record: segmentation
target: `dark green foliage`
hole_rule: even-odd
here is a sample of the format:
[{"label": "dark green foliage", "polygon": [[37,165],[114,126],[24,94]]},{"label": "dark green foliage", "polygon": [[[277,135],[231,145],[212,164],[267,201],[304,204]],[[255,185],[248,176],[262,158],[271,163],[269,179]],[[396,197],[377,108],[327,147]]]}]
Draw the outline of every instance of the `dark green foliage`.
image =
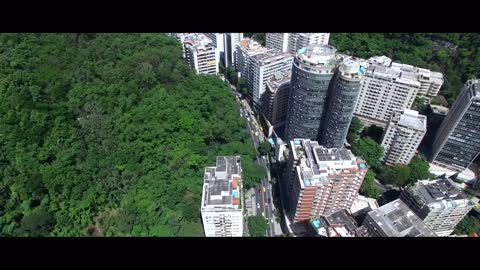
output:
[{"label": "dark green foliage", "polygon": [[0,107],[0,235],[79,236],[95,235],[116,236],[202,236],[199,208],[202,190],[204,167],[213,166],[217,155],[241,155],[243,167],[255,168],[251,159],[257,154],[245,129],[247,123],[238,116],[238,106],[225,83],[215,76],[196,76],[181,59],[181,47],[179,42],[162,34],[0,34],[0,93],[2,100]]},{"label": "dark green foliage", "polygon": [[357,140],[352,143],[352,151],[356,156],[360,156],[364,158],[369,166],[374,167],[379,165],[384,153],[383,147],[369,137],[365,137]]},{"label": "dark green foliage", "polygon": [[386,179],[384,179],[385,183],[394,185],[399,187],[403,187],[408,184],[409,184],[410,173],[411,171],[409,167],[404,165],[395,165],[388,168],[388,175]]},{"label": "dark green foliage", "polygon": [[263,142],[259,144],[258,149],[258,150],[261,155],[265,155],[269,153],[272,148],[271,144],[267,141],[263,141]]},{"label": "dark green foliage", "polygon": [[245,189],[249,189],[255,186],[260,183],[263,178],[265,177],[266,173],[265,169],[261,166],[257,164],[250,161],[251,162],[243,162],[242,164],[243,182],[243,186]]},{"label": "dark green foliage", "polygon": [[429,170],[429,164],[425,159],[420,156],[415,156],[411,161],[408,166],[410,169],[409,183],[413,184],[415,182],[419,180],[425,180],[430,179],[436,177],[430,173]]},{"label": "dark green foliage", "polygon": [[381,143],[382,136],[384,131],[382,127],[379,127],[375,125],[371,125],[363,130],[361,135],[363,136],[361,137],[369,137],[379,144]]},{"label": "dark green foliage", "polygon": [[375,199],[379,198],[382,194],[381,190],[377,187],[374,181],[375,177],[374,171],[370,170],[369,170],[365,176],[364,180],[360,189],[360,194],[365,196],[368,197],[375,198]]},{"label": "dark green foliage", "polygon": [[377,55],[385,55],[392,58],[395,61],[420,67],[442,72],[446,78],[445,82],[440,92],[448,101],[451,105],[460,91],[465,81],[474,78],[480,74],[480,50],[477,48],[480,41],[480,34],[476,33],[332,33],[330,37],[330,43],[340,51],[347,51],[351,54],[359,57],[366,58]]},{"label": "dark green foliage", "polygon": [[363,125],[359,118],[357,116],[353,116],[351,122],[347,136],[347,141],[351,143],[357,139],[358,139],[363,128]]},{"label": "dark green foliage", "polygon": [[267,228],[267,226],[266,219],[262,216],[251,216],[249,217],[248,218],[248,227],[250,236],[255,237],[261,237],[265,236]]},{"label": "dark green foliage", "polygon": [[467,215],[459,222],[455,228],[455,234],[459,234],[464,235],[464,234],[469,235],[476,233],[480,234],[480,220],[478,217],[472,216]]}]

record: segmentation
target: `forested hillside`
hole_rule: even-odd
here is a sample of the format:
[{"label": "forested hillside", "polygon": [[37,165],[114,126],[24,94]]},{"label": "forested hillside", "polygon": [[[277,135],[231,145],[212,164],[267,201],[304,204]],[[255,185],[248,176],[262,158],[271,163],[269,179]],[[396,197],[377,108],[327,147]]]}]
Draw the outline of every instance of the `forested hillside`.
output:
[{"label": "forested hillside", "polygon": [[241,154],[247,181],[254,181],[256,171],[251,159],[256,155],[234,99],[225,83],[215,76],[197,76],[181,60],[181,47],[179,42],[162,34],[0,34],[0,236],[203,236],[199,211],[204,167],[215,165],[215,155]]},{"label": "forested hillside", "polygon": [[446,98],[451,105],[460,91],[464,83],[469,79],[478,78],[480,71],[480,34],[476,33],[331,33],[329,43],[334,46],[340,51],[347,51],[356,56],[366,58],[377,55],[385,55],[399,62],[442,72],[446,79],[440,93]]}]

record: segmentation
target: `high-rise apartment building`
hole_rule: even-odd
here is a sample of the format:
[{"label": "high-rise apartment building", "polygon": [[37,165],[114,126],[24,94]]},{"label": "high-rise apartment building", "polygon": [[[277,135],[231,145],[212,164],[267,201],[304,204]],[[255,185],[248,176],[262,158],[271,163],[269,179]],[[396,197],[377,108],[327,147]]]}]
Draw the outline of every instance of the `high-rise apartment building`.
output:
[{"label": "high-rise apartment building", "polygon": [[427,131],[427,117],[418,113],[417,111],[406,109],[403,111],[394,111],[383,135],[382,141],[381,145],[384,147],[385,155],[384,159],[386,164],[389,165],[402,164],[407,165],[415,155],[417,149]]},{"label": "high-rise apartment building", "polygon": [[349,209],[358,195],[358,191],[362,183],[367,170],[366,162],[356,157],[348,150],[344,148],[340,149],[331,148],[329,149],[319,145],[317,141],[312,141],[308,139],[295,139],[290,142],[290,151],[287,169],[286,189],[289,200],[287,204],[289,217],[294,223],[301,222],[307,222],[312,218],[332,213],[342,209]]},{"label": "high-rise apartment building", "polygon": [[435,165],[459,172],[464,170],[470,165],[480,152],[480,80],[470,80],[465,83],[462,90],[440,127],[433,144],[432,149],[432,155],[431,159]]},{"label": "high-rise apartment building", "polygon": [[420,88],[417,95],[423,97],[429,101],[429,100],[437,95],[444,81],[443,74],[439,72],[433,72],[427,69],[417,68],[418,75],[418,79],[421,84]]},{"label": "high-rise apartment building", "polygon": [[424,223],[435,233],[439,236],[447,236],[451,234],[455,227],[474,206],[464,193],[460,191],[450,179],[445,178],[432,181],[418,181],[415,185],[406,187],[401,194],[400,199],[407,204]]},{"label": "high-rise apartment building", "polygon": [[237,53],[236,49],[238,45],[243,38],[243,33],[224,33],[224,47],[225,63],[225,67],[236,66]]},{"label": "high-rise apartment building", "polygon": [[369,235],[376,237],[433,237],[437,235],[417,216],[415,214],[406,204],[399,199],[397,199],[369,212],[366,216],[362,225],[367,228]]},{"label": "high-rise apartment building", "polygon": [[288,100],[290,85],[291,74],[290,70],[287,71],[279,72],[274,74],[269,81],[267,81],[265,94],[261,98],[262,110],[265,116],[270,123],[274,129],[285,125],[287,114]]},{"label": "high-rise apartment building", "polygon": [[307,47],[311,45],[328,45],[330,33],[289,33],[288,44],[288,46],[287,51],[292,54],[295,55],[298,51],[299,50],[305,47]]},{"label": "high-rise apartment building", "polygon": [[257,42],[253,40],[248,38],[244,38],[237,44],[236,51],[237,49],[236,55],[236,59],[235,66],[241,77],[247,79],[250,74],[249,71],[249,64],[251,64],[252,58],[253,56],[273,51],[273,49],[269,49],[262,46]]},{"label": "high-rise apartment building", "polygon": [[266,33],[266,47],[272,49],[276,49],[283,52],[288,52],[289,34],[290,33]]},{"label": "high-rise apartment building", "polygon": [[260,99],[265,92],[267,81],[277,72],[287,72],[287,74],[291,73],[293,57],[289,54],[273,50],[272,51],[252,56],[248,59],[248,70],[246,76],[245,76],[250,94],[253,98],[254,103],[260,104]]},{"label": "high-rise apartment building", "polygon": [[300,49],[307,46],[316,44],[319,45],[328,45],[330,33],[266,33],[266,47],[269,48],[276,49],[283,52],[288,52],[293,55]]},{"label": "high-rise apartment building", "polygon": [[218,74],[219,70],[219,52],[216,47],[213,43],[209,38],[202,34],[192,34],[194,35],[189,35],[184,39],[185,57],[186,61],[190,66],[193,69],[199,74],[208,74],[213,75]]},{"label": "high-rise apartment building", "polygon": [[363,75],[359,73],[360,65],[357,61],[350,59],[346,59],[340,64],[330,91],[328,108],[326,114],[324,128],[321,130],[320,143],[328,148],[339,148],[344,146],[355,107],[359,96]]},{"label": "high-rise apartment building", "polygon": [[203,190],[202,194],[201,209],[202,219],[206,237],[241,237],[243,234],[243,216],[241,204],[241,171],[240,156],[218,156],[216,162],[216,167],[208,167],[205,169]]},{"label": "high-rise apartment building", "polygon": [[411,107],[420,88],[421,84],[418,80],[416,72],[412,66],[404,65],[393,63],[389,66],[376,62],[371,62],[366,70],[363,83],[361,89],[360,96],[354,113],[366,124],[374,124],[378,126],[385,127],[390,118],[393,111],[397,110],[402,111]]},{"label": "high-rise apartment building", "polygon": [[338,61],[335,56],[336,49],[330,46],[324,45],[311,45],[298,51],[294,59],[292,68],[291,85],[289,96],[287,121],[286,128],[286,137],[288,141],[294,138],[306,138],[314,140],[318,140],[319,132],[323,127],[324,117],[327,105],[327,97],[329,93],[330,85],[338,63]]}]

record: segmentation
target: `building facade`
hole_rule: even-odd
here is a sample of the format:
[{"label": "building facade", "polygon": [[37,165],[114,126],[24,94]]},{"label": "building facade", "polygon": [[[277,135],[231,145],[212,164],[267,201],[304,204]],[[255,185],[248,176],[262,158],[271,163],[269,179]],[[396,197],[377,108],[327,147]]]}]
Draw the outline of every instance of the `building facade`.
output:
[{"label": "building facade", "polygon": [[219,70],[219,52],[216,47],[213,43],[209,38],[202,34],[192,34],[184,38],[185,59],[189,66],[199,74],[203,74],[212,75],[218,74]]},{"label": "building facade", "polygon": [[257,42],[253,40],[248,38],[243,38],[237,45],[236,50],[237,50],[236,54],[236,58],[235,67],[240,74],[241,77],[248,80],[250,75],[251,75],[250,68],[252,60],[252,57],[261,54],[273,51],[273,49],[269,49],[262,46]]},{"label": "building facade", "polygon": [[449,236],[453,231],[455,227],[473,207],[474,205],[461,190],[460,191],[450,179],[446,178],[432,181],[419,181],[413,186],[409,186],[404,189],[400,195],[400,199],[407,204],[424,223],[435,233],[439,236]]},{"label": "building facade", "polygon": [[384,128],[390,119],[391,115],[393,111],[402,111],[411,107],[419,90],[421,85],[417,78],[417,74],[412,66],[404,65],[393,63],[389,66],[383,63],[389,63],[387,60],[382,63],[371,60],[366,70],[358,101],[355,110],[355,115],[359,117],[365,125],[369,125],[374,124]]},{"label": "building facade", "polygon": [[439,130],[432,146],[432,158],[433,164],[452,170],[459,172],[464,170],[470,165],[480,152],[480,80],[470,80],[465,83],[461,92],[447,115],[440,126]]},{"label": "building facade", "polygon": [[241,205],[241,169],[240,156],[218,156],[216,162],[216,167],[207,167],[205,171],[201,205],[201,212],[203,225],[206,237],[241,237],[243,234],[243,213]]},{"label": "building facade", "polygon": [[267,119],[273,127],[273,128],[277,128],[285,125],[287,115],[288,103],[288,98],[290,86],[291,72],[289,69],[288,71],[278,72],[273,75],[269,81],[267,81],[265,93],[261,97],[262,111]]},{"label": "building facade", "polygon": [[360,63],[349,58],[341,63],[336,74],[328,100],[329,100],[328,108],[326,114],[324,128],[321,130],[320,143],[328,148],[339,148],[344,146],[355,107],[359,96],[363,75],[359,73],[360,67]]},{"label": "building facade", "polygon": [[266,33],[266,47],[271,49],[275,49],[284,52],[288,52],[289,33]]},{"label": "building facade", "polygon": [[293,55],[294,55],[301,49],[308,46],[313,45],[328,45],[330,33],[288,33],[288,42],[287,51]]},{"label": "building facade", "polygon": [[419,96],[424,97],[428,102],[432,98],[436,96],[441,88],[444,82],[443,74],[438,72],[433,72],[427,69],[418,68],[418,79],[421,85],[417,94]]},{"label": "building facade", "polygon": [[288,197],[288,207],[287,211],[289,219],[294,223],[303,222],[307,222],[311,219],[322,215],[326,215],[344,209],[349,209],[358,195],[358,191],[362,183],[367,170],[366,162],[356,157],[350,151],[344,148],[340,149],[331,148],[329,149],[319,145],[318,142],[307,139],[295,139],[290,142],[290,152],[287,167],[286,189]]},{"label": "building facade", "polygon": [[377,237],[433,237],[437,235],[417,216],[415,214],[404,202],[398,199],[391,202],[369,212],[366,216],[362,226],[365,226],[370,236]]},{"label": "building facade", "polygon": [[235,66],[236,61],[237,57],[236,52],[237,54],[236,49],[238,45],[243,38],[243,33],[224,33],[224,49],[225,63],[225,67]]},{"label": "building facade", "polygon": [[402,164],[407,165],[415,155],[418,147],[427,131],[427,117],[418,113],[417,111],[406,109],[403,111],[394,111],[383,135],[382,142],[381,144],[384,148],[385,154],[384,159],[386,164],[389,165]]},{"label": "building facade", "polygon": [[248,62],[248,70],[245,78],[247,82],[248,89],[253,99],[254,103],[258,105],[259,109],[260,99],[265,92],[267,81],[269,81],[274,74],[278,72],[285,72],[290,75],[291,71],[293,58],[290,54],[273,50],[271,51],[249,57]]},{"label": "building facade", "polygon": [[292,68],[291,85],[289,96],[287,120],[285,133],[288,141],[294,138],[306,138],[314,140],[318,139],[320,130],[322,130],[326,108],[328,103],[327,99],[329,92],[331,82],[337,66],[338,62],[335,56],[336,49],[330,46],[318,45],[310,45],[312,46],[299,50],[294,59]]}]

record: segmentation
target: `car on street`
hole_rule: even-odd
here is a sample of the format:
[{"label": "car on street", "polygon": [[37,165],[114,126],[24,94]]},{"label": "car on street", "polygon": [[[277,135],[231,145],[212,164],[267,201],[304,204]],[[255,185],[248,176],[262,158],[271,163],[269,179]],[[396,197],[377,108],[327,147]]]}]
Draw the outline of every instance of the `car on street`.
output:
[{"label": "car on street", "polygon": [[264,194],[266,191],[265,187],[262,187]]},{"label": "car on street", "polygon": [[257,208],[260,208],[260,204],[258,202],[257,204]]},{"label": "car on street", "polygon": [[272,203],[271,202],[270,198],[267,199],[268,204]]}]

